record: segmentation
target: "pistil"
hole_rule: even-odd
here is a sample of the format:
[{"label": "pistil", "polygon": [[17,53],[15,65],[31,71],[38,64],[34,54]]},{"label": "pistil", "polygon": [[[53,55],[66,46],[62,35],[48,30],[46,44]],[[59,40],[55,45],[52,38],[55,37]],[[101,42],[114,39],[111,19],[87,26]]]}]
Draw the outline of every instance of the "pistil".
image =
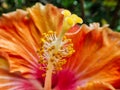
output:
[{"label": "pistil", "polygon": [[40,58],[39,62],[41,66],[40,69],[45,71],[45,77],[44,90],[51,90],[52,82],[52,76],[53,72],[55,72],[59,70],[62,70],[62,67],[66,62],[65,58],[70,56],[75,52],[73,48],[73,44],[71,40],[71,39],[66,38],[65,36],[65,32],[67,32],[67,30],[71,28],[71,27],[77,23],[81,23],[82,21],[82,19],[78,17],[79,16],[73,14],[71,15],[72,14],[68,11],[66,10],[61,13],[64,15],[63,27],[62,29],[63,29],[59,35],[56,35],[56,32],[50,31],[48,33],[44,33],[43,36],[42,40],[41,38],[42,43],[41,46],[43,47],[41,47],[39,52],[38,52],[40,56]]},{"label": "pistil", "polygon": [[49,60],[48,62],[46,74],[44,87],[44,90],[51,90],[52,82],[52,78],[53,66],[52,62]]}]

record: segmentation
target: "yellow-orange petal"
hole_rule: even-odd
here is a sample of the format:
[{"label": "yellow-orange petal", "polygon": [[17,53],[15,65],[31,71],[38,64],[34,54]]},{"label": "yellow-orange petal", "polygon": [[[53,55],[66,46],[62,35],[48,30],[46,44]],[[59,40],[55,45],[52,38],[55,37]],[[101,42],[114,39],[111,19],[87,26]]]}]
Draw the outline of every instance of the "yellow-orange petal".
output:
[{"label": "yellow-orange petal", "polygon": [[91,80],[96,80],[111,83],[109,84],[113,84],[117,81],[120,81],[120,65],[119,67],[120,61],[120,33],[112,31],[110,28],[106,27],[99,27],[99,25],[94,23],[91,27],[84,25],[82,25],[78,32],[74,33],[68,34],[68,37],[71,38],[74,44],[74,48],[76,52],[70,57],[65,67],[63,68],[66,68],[76,73],[76,75],[79,79],[79,83],[84,83],[84,84]]},{"label": "yellow-orange petal", "polygon": [[38,29],[40,29],[38,30],[42,33],[48,32],[49,30],[58,31],[58,32],[61,31],[62,27],[63,19],[63,15],[62,15],[60,10],[56,7],[50,4],[45,5],[45,6],[39,3],[38,3],[31,8],[29,8],[27,9],[30,15],[31,18],[32,16],[33,21]]}]

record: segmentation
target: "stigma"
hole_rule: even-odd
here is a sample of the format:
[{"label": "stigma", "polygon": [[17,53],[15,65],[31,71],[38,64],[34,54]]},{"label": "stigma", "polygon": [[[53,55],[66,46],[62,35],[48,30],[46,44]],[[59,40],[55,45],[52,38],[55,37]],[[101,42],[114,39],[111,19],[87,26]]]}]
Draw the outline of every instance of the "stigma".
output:
[{"label": "stigma", "polygon": [[53,72],[55,71],[62,70],[62,66],[66,63],[66,59],[65,58],[70,56],[75,52],[73,48],[73,44],[71,40],[72,39],[69,39],[65,36],[60,39],[59,38],[58,36],[57,38],[56,32],[50,31],[48,33],[44,33],[43,36],[44,37],[40,40],[42,41],[42,46],[39,52],[40,59],[39,61],[42,65],[41,64],[41,69],[46,71],[48,69],[47,66],[49,62],[52,64],[53,68]]},{"label": "stigma", "polygon": [[68,10],[63,10],[62,13],[64,16],[63,29],[65,31],[69,30],[71,27],[78,23],[79,24],[83,23],[83,22],[82,18],[81,18],[75,14],[70,14],[72,13]]}]

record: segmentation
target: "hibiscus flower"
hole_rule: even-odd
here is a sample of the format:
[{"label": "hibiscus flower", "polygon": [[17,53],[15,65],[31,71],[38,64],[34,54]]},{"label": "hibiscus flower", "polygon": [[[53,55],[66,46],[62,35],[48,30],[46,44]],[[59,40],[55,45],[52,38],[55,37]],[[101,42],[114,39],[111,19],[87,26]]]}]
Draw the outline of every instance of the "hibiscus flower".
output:
[{"label": "hibiscus flower", "polygon": [[120,88],[120,65],[119,67],[120,61],[120,33],[112,31],[111,29],[106,26],[100,27],[98,23],[94,23],[89,26],[85,25],[86,24],[80,25],[76,23],[82,23],[82,19],[76,15],[71,13],[67,10],[58,8],[50,4],[44,5],[38,3],[32,7],[25,10],[21,10],[19,9],[13,12],[8,13],[4,14],[0,17],[0,90],[114,90]]}]

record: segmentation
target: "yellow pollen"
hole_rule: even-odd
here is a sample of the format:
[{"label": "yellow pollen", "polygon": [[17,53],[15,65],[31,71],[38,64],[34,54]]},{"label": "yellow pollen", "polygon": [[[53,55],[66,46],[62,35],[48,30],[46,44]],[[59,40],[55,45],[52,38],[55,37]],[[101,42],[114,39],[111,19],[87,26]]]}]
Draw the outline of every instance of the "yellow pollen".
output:
[{"label": "yellow pollen", "polygon": [[47,32],[50,34],[52,34],[54,32],[51,30]]},{"label": "yellow pollen", "polygon": [[64,36],[58,45],[57,42],[59,38],[57,37],[55,32],[51,31],[47,32],[49,33],[44,33],[42,40],[41,38],[42,42],[41,47],[39,51],[38,51],[40,59],[39,62],[41,66],[41,68],[39,69],[45,70],[49,69],[46,67],[50,61],[51,64],[53,64],[53,71],[55,71],[62,70],[62,66],[66,63],[66,60],[64,58],[68,57],[74,53],[73,44],[71,40],[72,39],[69,39]]},{"label": "yellow pollen", "polygon": [[44,42],[45,42],[45,39],[41,38],[41,41]]}]

